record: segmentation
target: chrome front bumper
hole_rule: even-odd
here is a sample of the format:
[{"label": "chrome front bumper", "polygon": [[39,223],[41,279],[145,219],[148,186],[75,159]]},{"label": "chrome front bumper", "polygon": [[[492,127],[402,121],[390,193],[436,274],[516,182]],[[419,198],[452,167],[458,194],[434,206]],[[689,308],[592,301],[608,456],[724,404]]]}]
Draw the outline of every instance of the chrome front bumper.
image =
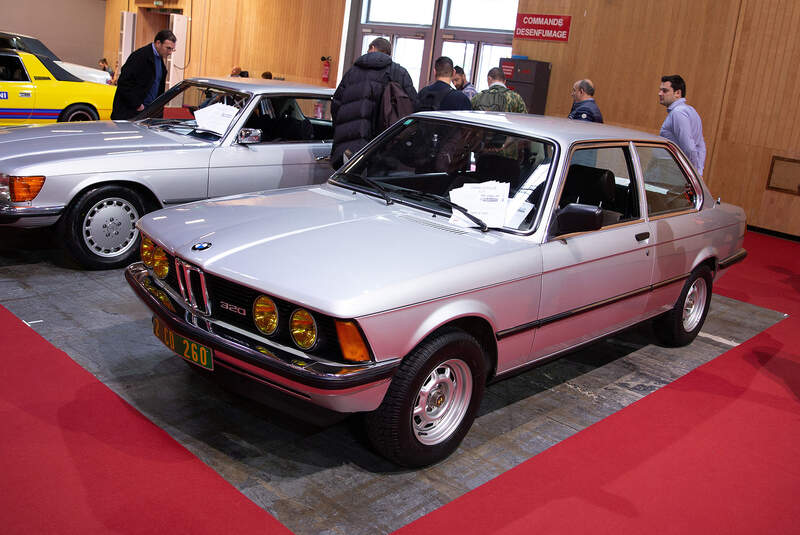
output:
[{"label": "chrome front bumper", "polygon": [[129,266],[125,271],[125,278],[137,295],[163,323],[182,336],[210,347],[214,350],[214,363],[270,387],[338,412],[354,412],[371,411],[377,408],[383,400],[392,376],[400,363],[400,359],[354,366],[318,360],[307,356],[300,358],[294,352],[263,339],[259,339],[196,315],[191,309],[172,295],[167,295],[176,312],[169,310],[158,297],[159,292],[165,293],[140,261]]},{"label": "chrome front bumper", "polygon": [[0,202],[0,225],[7,225],[30,228],[51,225],[56,222],[64,210],[65,206],[40,207],[12,205]]}]

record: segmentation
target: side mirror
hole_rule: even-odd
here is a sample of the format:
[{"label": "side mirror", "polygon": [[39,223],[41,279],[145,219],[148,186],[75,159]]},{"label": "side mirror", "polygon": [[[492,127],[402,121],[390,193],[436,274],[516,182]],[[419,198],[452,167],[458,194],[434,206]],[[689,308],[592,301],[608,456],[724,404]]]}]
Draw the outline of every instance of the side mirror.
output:
[{"label": "side mirror", "polygon": [[602,228],[602,209],[596,206],[575,203],[571,203],[559,210],[555,220],[556,228],[554,234],[555,236],[579,232],[583,232],[596,230]]},{"label": "side mirror", "polygon": [[245,145],[250,144],[254,144],[261,143],[262,135],[262,129],[246,128],[242,128],[239,132],[237,136],[237,143]]}]

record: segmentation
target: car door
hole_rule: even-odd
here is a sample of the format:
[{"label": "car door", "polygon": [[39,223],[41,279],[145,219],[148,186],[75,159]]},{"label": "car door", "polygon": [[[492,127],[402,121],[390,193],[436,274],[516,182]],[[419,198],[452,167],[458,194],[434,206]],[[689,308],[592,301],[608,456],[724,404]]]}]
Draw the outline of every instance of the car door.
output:
[{"label": "car door", "polygon": [[675,151],[667,145],[636,143],[635,150],[643,181],[647,215],[652,230],[654,242],[654,259],[653,290],[648,307],[653,311],[667,310],[675,304],[685,281],[697,259],[702,256],[703,249],[710,247],[710,234],[706,232],[714,226],[707,214],[700,213],[702,189],[687,165],[683,164]]},{"label": "car door", "polygon": [[332,135],[332,124],[330,116],[330,97],[320,96],[271,95],[262,97],[243,124],[244,128],[261,130],[261,140],[257,143],[238,143],[235,139],[215,149],[211,158],[209,173],[209,197],[254,191],[305,185],[324,182],[331,173],[329,163]]},{"label": "car door", "polygon": [[36,94],[35,89],[20,57],[16,54],[0,54],[0,125],[15,125],[26,124],[30,121],[36,107]]},{"label": "car door", "polygon": [[[653,267],[652,243],[648,224],[643,215],[630,146],[626,144],[582,146],[574,148],[549,229],[549,238],[542,246],[543,268],[539,324],[534,341],[532,359],[537,359],[562,351],[639,321],[645,314]],[[574,209],[588,211],[596,216],[594,230],[578,231],[569,228],[568,213]]]}]

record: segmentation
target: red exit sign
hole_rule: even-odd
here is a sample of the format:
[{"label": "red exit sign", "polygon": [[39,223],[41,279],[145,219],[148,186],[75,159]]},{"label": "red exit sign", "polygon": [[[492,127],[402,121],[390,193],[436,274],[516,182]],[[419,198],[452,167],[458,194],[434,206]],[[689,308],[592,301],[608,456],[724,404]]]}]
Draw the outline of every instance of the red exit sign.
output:
[{"label": "red exit sign", "polygon": [[568,42],[571,16],[557,15],[529,14],[518,13],[516,24],[514,38],[537,40]]}]

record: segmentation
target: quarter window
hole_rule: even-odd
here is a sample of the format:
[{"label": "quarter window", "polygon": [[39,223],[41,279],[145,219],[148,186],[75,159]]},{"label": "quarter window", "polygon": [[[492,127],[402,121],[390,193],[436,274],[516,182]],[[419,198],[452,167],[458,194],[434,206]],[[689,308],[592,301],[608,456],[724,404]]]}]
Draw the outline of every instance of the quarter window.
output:
[{"label": "quarter window", "polygon": [[642,170],[649,216],[655,216],[694,208],[698,197],[695,188],[682,169],[671,152],[664,147],[644,146],[636,147]]}]

